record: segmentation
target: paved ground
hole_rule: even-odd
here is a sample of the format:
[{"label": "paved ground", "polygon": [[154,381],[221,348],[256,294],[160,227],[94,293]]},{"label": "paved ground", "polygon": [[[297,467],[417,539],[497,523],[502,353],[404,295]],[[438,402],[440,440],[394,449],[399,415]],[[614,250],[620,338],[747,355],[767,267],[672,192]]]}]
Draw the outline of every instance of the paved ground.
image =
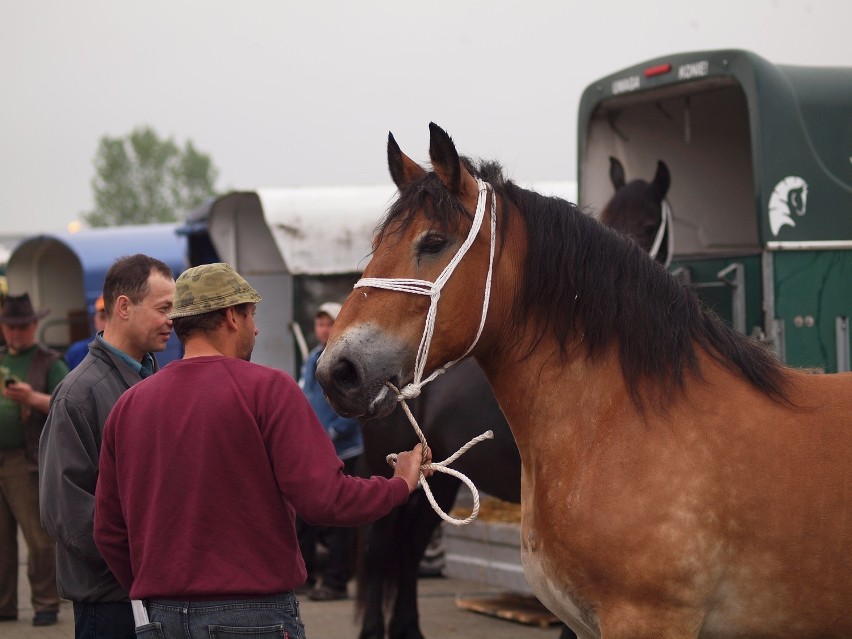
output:
[{"label": "paved ground", "polygon": [[[419,599],[421,627],[427,638],[462,639],[559,639],[559,630],[555,628],[541,628],[490,617],[458,608],[455,602],[458,596],[468,597],[498,593],[495,589],[477,583],[447,578],[425,578],[419,582]],[[354,607],[351,600],[318,603],[306,600],[300,604],[308,639],[357,639],[359,627],[354,620]],[[26,565],[21,565],[19,582],[19,622],[0,622],[0,639],[69,639],[74,637],[72,606],[67,601],[62,604],[57,625],[45,628],[36,628],[31,625],[33,613],[30,603],[29,588],[26,577]]]}]

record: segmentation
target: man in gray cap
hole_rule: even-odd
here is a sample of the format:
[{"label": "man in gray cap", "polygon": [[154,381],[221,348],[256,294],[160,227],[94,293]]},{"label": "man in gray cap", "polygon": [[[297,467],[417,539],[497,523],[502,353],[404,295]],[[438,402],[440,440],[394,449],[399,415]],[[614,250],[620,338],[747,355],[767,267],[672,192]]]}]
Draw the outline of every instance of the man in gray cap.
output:
[{"label": "man in gray cap", "polygon": [[220,263],[191,268],[178,277],[172,314],[174,331],[185,347],[185,357],[126,391],[111,413],[104,428],[97,493],[94,534],[97,546],[119,581],[129,590],[132,599],[145,599],[150,623],[140,614],[138,632],[158,627],[165,637],[205,636],[211,626],[240,633],[298,637],[304,634],[294,589],[305,581],[306,573],[296,540],[295,515],[315,525],[360,525],[377,519],[404,502],[417,485],[423,456],[419,445],[399,458],[394,478],[361,479],[345,475],[333,446],[295,381],[287,373],[248,362],[258,333],[253,316],[261,295],[228,265]]}]

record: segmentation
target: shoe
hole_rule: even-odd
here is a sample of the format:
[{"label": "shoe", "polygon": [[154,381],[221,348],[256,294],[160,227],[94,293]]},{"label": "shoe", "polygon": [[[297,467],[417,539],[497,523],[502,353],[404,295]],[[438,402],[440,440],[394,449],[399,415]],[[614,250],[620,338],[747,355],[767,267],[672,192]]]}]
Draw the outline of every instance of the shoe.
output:
[{"label": "shoe", "polygon": [[15,615],[0,615],[0,622],[8,622],[17,621],[18,617],[17,614],[13,614]]},{"label": "shoe", "polygon": [[58,620],[58,613],[55,611],[40,611],[35,613],[32,623],[33,626],[48,626],[56,624]]},{"label": "shoe", "polygon": [[346,589],[335,589],[324,585],[319,587],[318,587],[311,591],[308,596],[310,600],[317,601],[330,601],[347,599],[348,595]]}]

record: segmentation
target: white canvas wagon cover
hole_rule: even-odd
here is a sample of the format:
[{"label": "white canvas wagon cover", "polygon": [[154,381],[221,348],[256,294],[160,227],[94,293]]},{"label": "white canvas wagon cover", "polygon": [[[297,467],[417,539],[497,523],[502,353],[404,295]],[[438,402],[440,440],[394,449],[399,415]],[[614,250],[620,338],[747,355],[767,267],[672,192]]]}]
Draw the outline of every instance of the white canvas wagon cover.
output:
[{"label": "white canvas wagon cover", "polygon": [[[329,275],[363,271],[370,258],[372,235],[398,192],[393,184],[383,185],[271,188],[234,192],[220,197],[191,215],[189,222],[202,222],[206,218],[208,232],[220,258],[241,270],[256,272],[280,269],[282,265],[292,275]],[[547,195],[555,195],[572,200],[576,197],[576,182],[541,182],[527,186]]]}]

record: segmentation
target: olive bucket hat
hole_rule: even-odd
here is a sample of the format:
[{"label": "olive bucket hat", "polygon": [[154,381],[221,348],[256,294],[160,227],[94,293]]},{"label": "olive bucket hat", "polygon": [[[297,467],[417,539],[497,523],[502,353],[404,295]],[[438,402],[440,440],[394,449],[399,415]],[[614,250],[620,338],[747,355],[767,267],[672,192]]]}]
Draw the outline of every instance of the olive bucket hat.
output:
[{"label": "olive bucket hat", "polygon": [[183,272],[176,281],[176,286],[173,310],[167,315],[171,319],[197,315],[246,303],[257,303],[262,299],[257,291],[227,263],[213,263],[190,268]]}]

